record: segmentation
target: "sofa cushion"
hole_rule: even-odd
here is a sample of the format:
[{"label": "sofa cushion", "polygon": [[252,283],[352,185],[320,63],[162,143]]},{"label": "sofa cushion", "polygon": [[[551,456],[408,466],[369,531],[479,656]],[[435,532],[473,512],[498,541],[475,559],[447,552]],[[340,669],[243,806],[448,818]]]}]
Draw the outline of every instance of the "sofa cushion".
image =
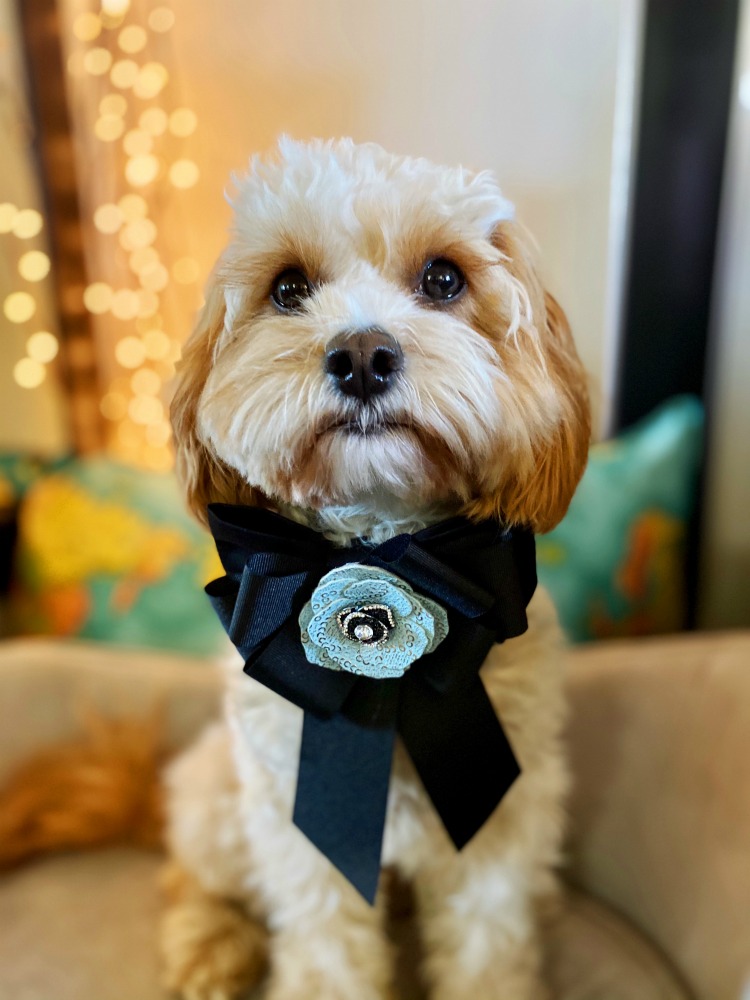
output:
[{"label": "sofa cushion", "polygon": [[[160,856],[123,848],[49,858],[0,879],[0,996],[21,1000],[167,1000],[160,986],[156,927],[161,906],[157,884]],[[612,911],[582,894],[572,894],[549,942],[550,966],[556,1000],[686,1000],[686,996],[666,965],[646,941]]]}]

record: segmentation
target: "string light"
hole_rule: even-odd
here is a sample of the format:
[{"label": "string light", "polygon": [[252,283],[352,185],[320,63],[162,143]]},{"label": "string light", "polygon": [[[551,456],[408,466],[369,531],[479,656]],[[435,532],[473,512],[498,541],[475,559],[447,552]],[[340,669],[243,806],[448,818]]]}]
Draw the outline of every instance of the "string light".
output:
[{"label": "string light", "polygon": [[110,78],[113,85],[120,89],[127,89],[133,86],[139,75],[139,67],[135,61],[128,59],[124,59],[115,62],[111,69]]},{"label": "string light", "polygon": [[101,18],[96,14],[92,12],[86,12],[79,15],[75,20],[73,24],[73,32],[76,38],[84,42],[94,41],[100,35],[102,28]]},{"label": "string light", "polygon": [[140,339],[134,336],[127,336],[118,341],[115,347],[115,358],[122,367],[132,369],[138,368],[142,364],[145,359],[145,351],[144,346]]},{"label": "string light", "polygon": [[9,321],[17,324],[21,324],[29,320],[36,313],[36,302],[32,295],[26,292],[20,291],[9,294],[5,299],[3,306],[4,314]]},{"label": "string light", "polygon": [[136,156],[128,160],[125,167],[125,175],[127,180],[134,186],[140,187],[145,186],[155,180],[159,172],[159,161],[153,154],[147,154],[146,155]]},{"label": "string light", "polygon": [[127,110],[127,100],[122,94],[108,94],[99,101],[99,111],[100,115],[111,115],[117,117],[123,117]]},{"label": "string light", "polygon": [[195,130],[197,126],[197,117],[191,109],[187,108],[178,108],[169,117],[169,129],[172,134],[178,137],[185,138],[191,135]]},{"label": "string light", "polygon": [[98,207],[94,213],[94,226],[101,232],[105,234],[113,234],[118,232],[123,223],[123,214],[119,206],[111,203],[106,203]]},{"label": "string light", "polygon": [[112,54],[105,48],[101,47],[97,47],[87,51],[83,60],[83,66],[86,72],[92,75],[99,76],[107,73],[112,65]]},{"label": "string light", "polygon": [[59,343],[56,337],[51,333],[47,331],[38,331],[29,337],[26,347],[28,356],[35,361],[42,364],[47,364],[54,360],[59,351]]},{"label": "string light", "polygon": [[122,17],[126,14],[130,7],[130,0],[101,0],[102,13],[114,18]]},{"label": "string light", "polygon": [[43,227],[43,217],[39,212],[33,209],[24,209],[17,212],[12,223],[12,231],[15,236],[22,239],[28,239],[37,236],[41,231]]},{"label": "string light", "polygon": [[50,260],[46,253],[39,251],[28,251],[21,256],[18,263],[18,271],[22,278],[30,282],[37,282],[42,280],[48,275],[51,265]]},{"label": "string light", "polygon": [[43,364],[31,358],[25,357],[16,363],[13,370],[13,376],[16,383],[22,388],[31,389],[35,388],[42,384],[46,376],[46,370]]},{"label": "string light", "polygon": [[122,51],[131,54],[137,53],[144,49],[147,43],[148,37],[146,32],[140,25],[130,25],[122,29],[118,37],[118,44]]},{"label": "string light", "polygon": [[91,284],[85,289],[83,297],[85,306],[90,313],[97,315],[102,314],[106,312],[111,308],[113,296],[113,290],[108,284],[101,282],[96,282]]},{"label": "string light", "polygon": [[101,140],[107,142],[114,141],[120,138],[125,130],[125,124],[122,117],[115,115],[107,114],[101,116],[96,122],[94,126],[94,134]]}]

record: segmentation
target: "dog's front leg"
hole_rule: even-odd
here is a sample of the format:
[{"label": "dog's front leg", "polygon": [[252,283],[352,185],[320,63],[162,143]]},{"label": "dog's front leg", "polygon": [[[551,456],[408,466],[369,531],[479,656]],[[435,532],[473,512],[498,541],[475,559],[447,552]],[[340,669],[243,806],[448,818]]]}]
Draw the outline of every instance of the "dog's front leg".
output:
[{"label": "dog's front leg", "polygon": [[383,925],[382,908],[369,906],[318,851],[289,823],[279,825],[273,850],[268,852],[258,870],[272,938],[271,972],[265,1000],[384,1000],[391,997],[392,960]]},{"label": "dog's front leg", "polygon": [[542,983],[540,948],[533,903],[524,879],[514,867],[497,859],[473,860],[468,856],[456,856],[443,866],[422,871],[415,881],[418,897],[425,952],[425,973],[431,987],[430,1000],[546,1000],[548,995]]}]

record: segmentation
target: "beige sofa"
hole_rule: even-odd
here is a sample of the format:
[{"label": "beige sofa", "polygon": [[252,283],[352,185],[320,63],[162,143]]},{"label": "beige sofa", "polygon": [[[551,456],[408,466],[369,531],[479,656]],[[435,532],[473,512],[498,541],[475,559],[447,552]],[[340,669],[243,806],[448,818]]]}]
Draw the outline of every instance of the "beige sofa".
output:
[{"label": "beige sofa", "polygon": [[[727,634],[617,643],[575,650],[568,674],[572,712],[569,740],[575,776],[567,877],[571,887],[564,915],[548,941],[549,974],[557,1000],[742,1000],[745,981],[750,991],[750,634]],[[158,979],[155,933],[160,903],[155,882],[160,857],[131,849],[114,848],[47,859],[0,878],[0,1000],[165,1000]],[[166,703],[168,736],[175,747],[184,743],[216,711],[218,696],[214,676],[204,661],[90,645],[26,640],[0,645],[0,777],[33,750],[74,733],[81,703],[119,714],[144,714],[157,700]],[[416,1000],[416,988],[402,983],[405,1000]]]}]

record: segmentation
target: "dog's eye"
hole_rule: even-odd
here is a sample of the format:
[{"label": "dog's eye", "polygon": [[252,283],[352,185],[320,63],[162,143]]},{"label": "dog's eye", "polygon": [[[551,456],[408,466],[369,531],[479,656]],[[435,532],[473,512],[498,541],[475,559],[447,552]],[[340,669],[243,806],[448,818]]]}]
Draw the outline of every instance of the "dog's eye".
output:
[{"label": "dog's eye", "polygon": [[436,259],[426,265],[423,272],[421,282],[421,291],[432,300],[444,302],[454,299],[462,290],[465,284],[465,279],[460,269],[450,261],[445,259]]},{"label": "dog's eye", "polygon": [[287,269],[275,279],[271,293],[272,299],[279,308],[288,311],[300,309],[303,303],[312,293],[312,286],[303,272],[297,269]]}]

